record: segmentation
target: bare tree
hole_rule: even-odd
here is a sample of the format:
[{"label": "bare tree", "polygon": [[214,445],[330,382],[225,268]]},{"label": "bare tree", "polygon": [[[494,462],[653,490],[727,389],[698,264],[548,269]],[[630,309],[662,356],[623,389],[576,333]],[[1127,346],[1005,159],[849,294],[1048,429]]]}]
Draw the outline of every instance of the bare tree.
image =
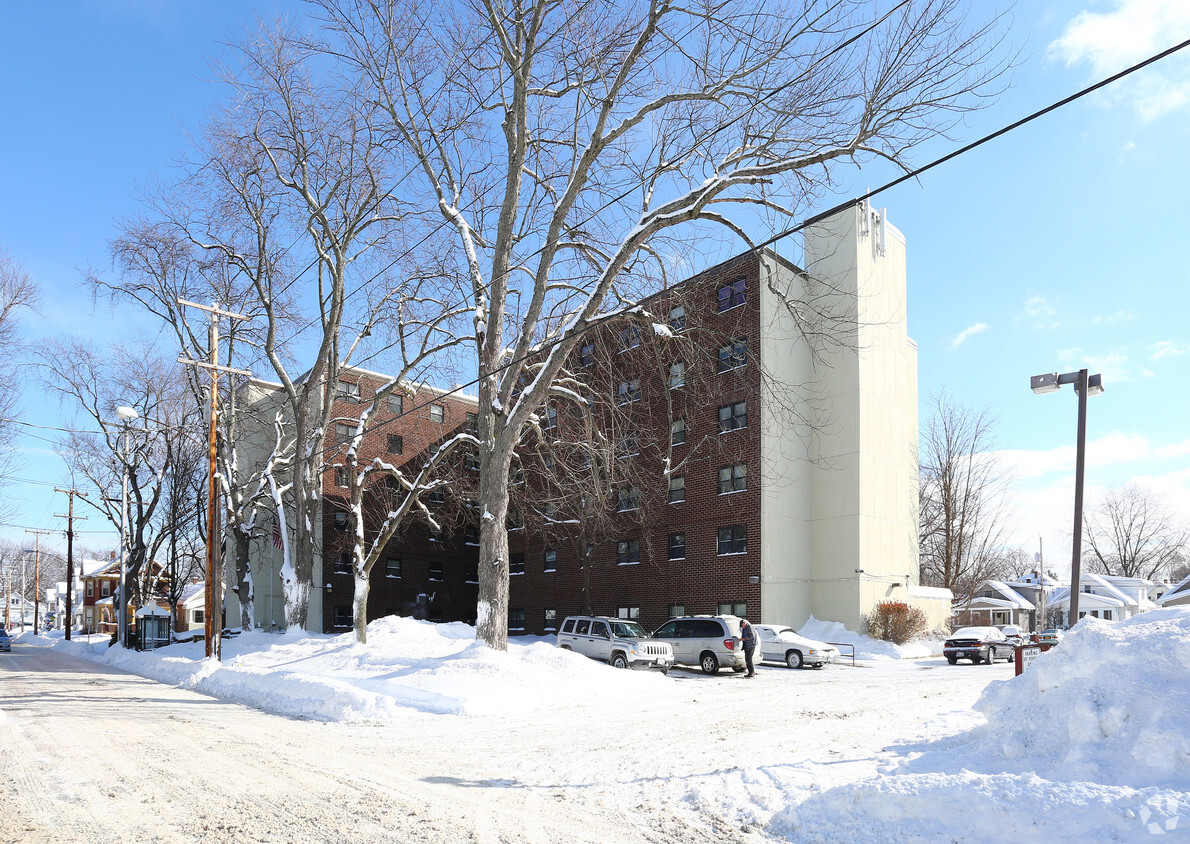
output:
[{"label": "bare tree", "polygon": [[[15,426],[12,420],[18,415],[19,397],[22,393],[17,384],[18,367],[13,364],[18,347],[16,316],[21,308],[36,308],[39,298],[37,285],[7,250],[0,248],[0,349],[9,361],[0,374],[0,476],[10,475],[16,467],[19,452],[14,446]],[[0,503],[0,516],[11,516],[13,508],[9,503]]]},{"label": "bare tree", "polygon": [[1092,568],[1103,574],[1152,580],[1174,574],[1174,569],[1182,563],[1184,553],[1190,543],[1190,530],[1150,491],[1134,483],[1130,483],[1107,490],[1098,506],[1086,516],[1085,535],[1089,549],[1085,554]]},{"label": "bare tree", "polygon": [[932,414],[921,437],[919,530],[921,583],[949,588],[958,596],[971,597],[980,582],[1009,572],[1017,561],[1006,547],[1006,525],[1002,505],[1006,473],[992,453],[994,449],[993,431],[996,419],[987,409],[977,410],[952,402],[944,393],[932,398]]},{"label": "bare tree", "polygon": [[[960,0],[919,0],[874,18],[870,3],[827,0],[682,5],[660,0],[641,5],[535,0],[489,0],[446,7],[414,0],[317,0],[338,42],[330,50],[353,61],[366,78],[365,100],[378,103],[388,120],[394,158],[410,162],[414,179],[406,193],[453,233],[458,264],[466,274],[479,381],[480,499],[490,514],[481,529],[478,637],[495,649],[507,647],[509,471],[524,429],[543,406],[570,356],[594,321],[666,283],[669,256],[717,230],[751,245],[753,210],[765,217],[765,235],[807,205],[831,181],[836,165],[878,157],[903,165],[910,150],[973,105],[1002,70],[992,23],[967,23]],[[832,296],[803,296],[787,303],[818,350],[841,341],[830,336]]]}]

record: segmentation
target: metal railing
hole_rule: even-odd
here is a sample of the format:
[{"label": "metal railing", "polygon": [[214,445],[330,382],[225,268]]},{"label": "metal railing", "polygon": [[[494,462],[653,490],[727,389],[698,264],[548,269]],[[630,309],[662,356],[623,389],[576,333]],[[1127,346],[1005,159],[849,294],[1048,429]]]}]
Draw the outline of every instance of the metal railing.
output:
[{"label": "metal railing", "polygon": [[[855,667],[855,656],[856,652],[855,645],[850,643],[839,643],[827,642],[827,644],[842,648],[850,648],[851,667]],[[843,656],[847,656],[849,654],[840,654]]]}]

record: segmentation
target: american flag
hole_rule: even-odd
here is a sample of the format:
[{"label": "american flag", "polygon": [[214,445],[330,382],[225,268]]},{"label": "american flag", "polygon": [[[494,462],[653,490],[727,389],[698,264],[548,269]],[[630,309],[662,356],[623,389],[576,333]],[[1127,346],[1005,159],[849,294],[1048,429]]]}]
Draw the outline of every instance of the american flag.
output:
[{"label": "american flag", "polygon": [[272,532],[272,541],[275,548],[280,550],[282,547],[282,538],[279,525],[275,520],[274,522]]}]

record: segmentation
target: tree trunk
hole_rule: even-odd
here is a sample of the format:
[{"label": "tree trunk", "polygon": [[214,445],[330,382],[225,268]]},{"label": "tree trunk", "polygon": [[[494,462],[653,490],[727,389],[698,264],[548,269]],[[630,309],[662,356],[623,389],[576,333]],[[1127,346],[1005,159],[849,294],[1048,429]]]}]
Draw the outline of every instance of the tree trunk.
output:
[{"label": "tree trunk", "polygon": [[355,641],[360,644],[366,644],[367,606],[370,587],[370,580],[368,574],[362,572],[357,567],[354,579],[353,622]]},{"label": "tree trunk", "polygon": [[478,572],[478,593],[476,638],[495,650],[507,651],[508,625],[509,561],[507,523],[509,494],[508,488],[511,447],[500,447],[486,437],[480,449],[480,505],[483,509],[481,520]]},{"label": "tree trunk", "polygon": [[241,629],[246,632],[252,630],[254,625],[254,587],[249,560],[249,537],[244,531],[237,528],[232,531],[234,538],[235,561],[237,580],[237,593],[240,605],[240,619]]}]

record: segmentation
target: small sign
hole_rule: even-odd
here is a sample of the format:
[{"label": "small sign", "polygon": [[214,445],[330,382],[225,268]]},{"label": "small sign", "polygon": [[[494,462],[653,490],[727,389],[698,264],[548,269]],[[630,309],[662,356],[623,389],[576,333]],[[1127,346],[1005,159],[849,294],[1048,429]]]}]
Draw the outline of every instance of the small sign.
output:
[{"label": "small sign", "polygon": [[1035,647],[1024,647],[1021,649],[1022,657],[1022,671],[1027,670],[1040,653],[1042,649]]}]

